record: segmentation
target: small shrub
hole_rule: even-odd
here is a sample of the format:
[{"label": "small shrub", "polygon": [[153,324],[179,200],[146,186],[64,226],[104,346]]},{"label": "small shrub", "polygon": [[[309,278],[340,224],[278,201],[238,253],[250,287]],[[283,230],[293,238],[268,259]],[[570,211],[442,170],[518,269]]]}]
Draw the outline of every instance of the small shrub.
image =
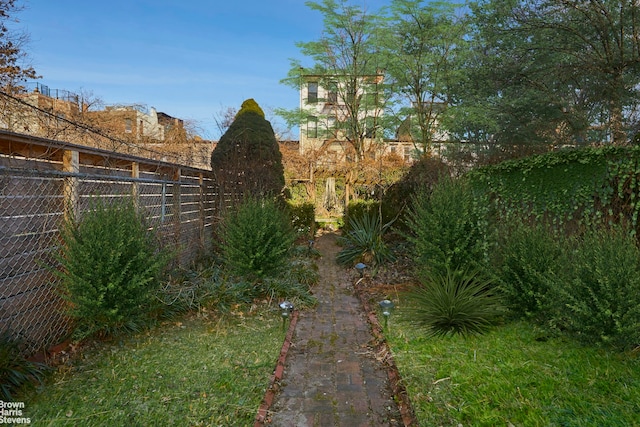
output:
[{"label": "small shrub", "polygon": [[152,306],[154,293],[159,285],[159,277],[168,259],[167,254],[158,250],[154,234],[147,227],[131,201],[115,203],[108,206],[98,200],[77,222],[68,220],[61,233],[63,242],[60,253],[57,258],[63,269],[57,272],[61,280],[61,295],[69,302],[68,313],[75,321],[74,337],[81,339],[95,334],[103,336],[129,331],[138,331],[143,325]]},{"label": "small shrub", "polygon": [[503,294],[505,303],[515,316],[532,317],[542,320],[548,315],[551,308],[555,303],[555,291],[558,284],[562,279],[558,276],[566,262],[565,249],[558,236],[544,226],[531,226],[522,224],[504,227],[508,229],[497,253],[501,258],[496,269],[499,277],[499,287]]},{"label": "small shrub", "polygon": [[422,157],[410,167],[400,180],[394,183],[384,194],[382,198],[381,206],[383,221],[387,222],[396,218],[400,219],[395,226],[404,230],[406,229],[405,219],[408,208],[409,202],[417,193],[430,194],[432,188],[444,177],[451,176],[451,171],[448,165],[439,158],[435,157]]},{"label": "small shrub", "polygon": [[591,343],[604,343],[622,349],[629,349],[640,345],[640,252],[633,237],[628,233],[620,229],[610,230],[600,229],[575,238],[575,248],[568,266],[570,270],[570,279],[564,283],[562,296],[568,316],[564,317],[562,312],[557,315],[566,319],[568,329],[584,342]]},{"label": "small shrub", "polygon": [[449,334],[459,334],[465,336],[484,333],[494,324],[502,311],[499,298],[492,288],[492,283],[477,273],[462,271],[447,270],[444,274],[436,273],[423,279],[422,284],[407,292],[406,296],[409,307],[405,311],[408,320],[426,329],[427,336],[443,336]]},{"label": "small shrub", "polygon": [[488,260],[488,247],[489,243],[487,229],[486,206],[481,198],[477,200],[465,180],[447,178],[442,180],[430,191],[425,188],[413,197],[410,210],[407,217],[407,223],[409,230],[406,234],[407,239],[413,246],[413,257],[418,273],[427,275],[431,272],[442,274],[447,271],[468,270],[479,270],[484,269]]},{"label": "small shrub", "polygon": [[44,374],[46,367],[42,364],[31,362],[25,359],[21,352],[19,344],[7,331],[0,333],[0,396],[1,400],[12,401],[12,394],[25,384],[35,381],[40,382]]},{"label": "small shrub", "polygon": [[292,228],[288,217],[278,206],[276,202],[270,199],[248,198],[234,210],[227,212],[221,224],[221,252],[225,267],[231,275],[246,278],[251,281],[256,281],[269,276],[278,276],[286,267],[290,252],[295,239],[295,234]]},{"label": "small shrub", "polygon": [[310,237],[314,237],[316,228],[315,223],[315,207],[313,203],[298,203],[296,204],[288,202],[287,204],[289,212],[291,218],[291,222],[295,232],[300,235],[306,235]]},{"label": "small shrub", "polygon": [[371,214],[356,218],[350,219],[351,229],[347,234],[338,238],[338,243],[344,247],[338,254],[336,260],[339,265],[350,265],[357,262],[362,262],[366,264],[378,266],[394,259],[393,254],[385,242],[383,236],[391,224],[381,225],[379,216],[375,214]]}]

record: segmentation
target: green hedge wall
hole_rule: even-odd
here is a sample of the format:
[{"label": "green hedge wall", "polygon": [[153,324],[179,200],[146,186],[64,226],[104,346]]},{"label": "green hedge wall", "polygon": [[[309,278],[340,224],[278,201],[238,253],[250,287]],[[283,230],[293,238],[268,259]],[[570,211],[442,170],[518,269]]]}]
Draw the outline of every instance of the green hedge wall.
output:
[{"label": "green hedge wall", "polygon": [[480,168],[469,174],[475,188],[488,193],[493,207],[499,216],[508,217],[517,216],[556,225],[578,224],[583,225],[605,222],[627,222],[636,231],[638,227],[638,202],[640,167],[640,147],[609,147],[567,149]]}]

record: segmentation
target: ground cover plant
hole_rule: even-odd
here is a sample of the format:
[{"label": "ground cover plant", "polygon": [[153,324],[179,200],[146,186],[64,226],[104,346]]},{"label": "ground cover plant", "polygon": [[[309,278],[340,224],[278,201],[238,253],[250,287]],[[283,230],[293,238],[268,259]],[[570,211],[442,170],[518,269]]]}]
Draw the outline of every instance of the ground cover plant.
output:
[{"label": "ground cover plant", "polygon": [[640,424],[640,359],[637,352],[620,353],[584,346],[566,338],[548,336],[528,322],[515,322],[494,328],[486,334],[469,338],[458,335],[429,337],[409,323],[395,319],[386,335],[420,426],[455,426],[462,425],[485,426],[509,425],[522,426],[631,426]]},{"label": "ground cover plant", "polygon": [[20,387],[32,382],[41,381],[47,369],[45,365],[27,360],[22,353],[20,342],[5,331],[0,333],[0,400],[13,400],[12,394],[16,392]]},{"label": "ground cover plant", "polygon": [[207,316],[206,310],[200,315],[169,323],[147,332],[118,341],[101,343],[86,352],[72,366],[62,365],[56,374],[48,379],[45,386],[15,398],[26,402],[25,416],[37,425],[74,426],[129,426],[138,425],[243,426],[252,425],[280,350],[283,337],[278,311],[264,310],[251,313],[243,312],[237,307],[231,316]]}]

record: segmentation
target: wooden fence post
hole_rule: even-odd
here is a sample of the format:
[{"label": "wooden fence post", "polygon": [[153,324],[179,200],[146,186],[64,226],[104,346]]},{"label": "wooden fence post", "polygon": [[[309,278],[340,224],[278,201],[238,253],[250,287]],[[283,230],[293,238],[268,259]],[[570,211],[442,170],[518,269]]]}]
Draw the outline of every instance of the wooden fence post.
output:
[{"label": "wooden fence post", "polygon": [[137,180],[139,177],[139,162],[132,162],[131,167],[131,177],[137,181],[132,181],[132,195],[133,203],[137,212],[141,211],[140,210],[140,203],[139,196],[140,198],[139,189],[139,184]]},{"label": "wooden fence post", "polygon": [[172,188],[173,204],[171,212],[174,220],[174,225],[176,245],[180,245],[181,240],[181,183],[180,185],[181,177],[181,168],[177,167],[179,168],[175,168],[174,172]]},{"label": "wooden fence post", "polygon": [[77,151],[65,150],[63,154],[63,171],[73,175],[69,176],[65,176],[63,189],[64,211],[64,218],[68,221],[77,219],[79,204],[79,179],[77,175],[80,171],[79,160],[79,152]]},{"label": "wooden fence post", "polygon": [[206,190],[205,185],[204,176],[201,171],[198,176],[199,178],[199,230],[200,242],[201,248],[205,248],[206,241],[205,238],[205,206]]}]

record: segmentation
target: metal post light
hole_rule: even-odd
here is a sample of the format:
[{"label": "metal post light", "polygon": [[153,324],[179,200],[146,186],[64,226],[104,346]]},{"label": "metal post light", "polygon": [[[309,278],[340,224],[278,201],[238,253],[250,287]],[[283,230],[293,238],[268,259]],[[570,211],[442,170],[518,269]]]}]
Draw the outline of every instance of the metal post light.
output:
[{"label": "metal post light", "polygon": [[387,299],[384,300],[380,302],[379,303],[379,307],[380,306],[382,310],[382,314],[384,318],[384,326],[386,330],[387,328],[388,322],[388,318],[389,318],[394,307],[394,303],[391,301]]},{"label": "metal post light", "polygon": [[355,265],[355,268],[358,272],[361,278],[364,276],[364,271],[366,267],[366,265],[365,264],[360,262]]},{"label": "metal post light", "polygon": [[285,330],[286,322],[286,321],[290,316],[294,309],[294,305],[290,302],[288,301],[284,301],[279,304],[279,306],[281,310],[281,316],[283,320],[283,330]]}]

